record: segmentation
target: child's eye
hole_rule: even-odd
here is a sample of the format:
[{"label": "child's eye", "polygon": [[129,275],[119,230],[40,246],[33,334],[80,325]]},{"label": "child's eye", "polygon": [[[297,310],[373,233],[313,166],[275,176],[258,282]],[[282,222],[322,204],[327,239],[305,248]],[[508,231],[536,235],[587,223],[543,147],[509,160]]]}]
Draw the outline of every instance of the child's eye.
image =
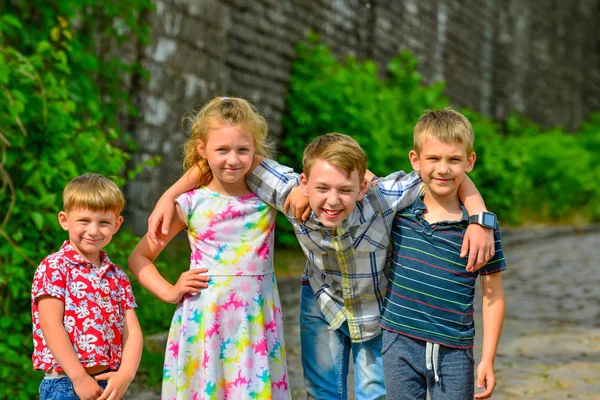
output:
[{"label": "child's eye", "polygon": [[242,148],[238,151],[243,152],[247,152],[250,150],[247,148]]}]

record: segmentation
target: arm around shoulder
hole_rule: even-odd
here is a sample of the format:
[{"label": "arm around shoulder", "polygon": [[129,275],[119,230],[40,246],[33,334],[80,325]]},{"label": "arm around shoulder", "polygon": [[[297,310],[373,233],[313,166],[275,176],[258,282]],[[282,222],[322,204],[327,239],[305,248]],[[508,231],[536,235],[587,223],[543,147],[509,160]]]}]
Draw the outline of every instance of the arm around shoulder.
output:
[{"label": "arm around shoulder", "polygon": [[148,220],[148,234],[150,239],[155,243],[159,245],[165,245],[165,239],[169,232],[169,228],[171,221],[175,214],[175,200],[184,193],[195,188],[200,173],[199,168],[191,168],[178,180],[172,186],[167,189],[159,199]]},{"label": "arm around shoulder", "polygon": [[251,190],[264,202],[275,208],[279,211],[283,212],[285,202],[292,190],[299,186],[300,182],[300,175],[294,172],[293,169],[282,165],[273,160],[267,159],[263,159],[252,171],[247,177],[247,183]]}]

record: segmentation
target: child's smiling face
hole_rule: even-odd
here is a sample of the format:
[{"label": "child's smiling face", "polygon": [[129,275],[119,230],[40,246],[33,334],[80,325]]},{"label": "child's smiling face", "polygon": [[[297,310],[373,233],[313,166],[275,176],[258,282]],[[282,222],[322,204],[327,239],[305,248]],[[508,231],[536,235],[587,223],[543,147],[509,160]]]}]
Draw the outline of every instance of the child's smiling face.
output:
[{"label": "child's smiling face", "polygon": [[123,218],[114,212],[109,210],[103,211],[98,211],[82,208],[77,208],[69,211],[61,211],[58,216],[61,227],[69,233],[69,240],[72,247],[81,255],[89,261],[95,264],[99,262],[99,258],[100,250],[110,243],[114,234],[116,233],[121,225]]},{"label": "child's smiling face", "polygon": [[319,158],[314,161],[310,170],[309,175],[301,174],[301,186],[304,194],[308,196],[310,207],[320,220],[323,225],[331,228],[339,226],[343,221],[347,219],[354,209],[357,201],[362,199],[367,184],[363,177],[359,177],[356,169],[349,175],[342,169],[334,165],[323,159]]},{"label": "child's smiling face", "polygon": [[424,141],[420,152],[418,153],[414,150],[410,151],[409,156],[414,170],[419,172],[421,177],[431,194],[439,196],[457,195],[458,188],[464,179],[465,173],[470,172],[473,168],[476,156],[474,152],[467,154],[466,147],[464,144],[456,142],[447,143],[440,141],[437,137],[427,136]]},{"label": "child's smiling face", "polygon": [[228,193],[233,194],[239,191],[247,190],[245,177],[251,167],[255,149],[254,139],[251,133],[239,125],[234,125],[224,124],[222,126],[210,130],[208,134],[205,143],[199,140],[198,147],[199,154],[206,159],[213,175],[213,182],[208,186],[224,194]]}]

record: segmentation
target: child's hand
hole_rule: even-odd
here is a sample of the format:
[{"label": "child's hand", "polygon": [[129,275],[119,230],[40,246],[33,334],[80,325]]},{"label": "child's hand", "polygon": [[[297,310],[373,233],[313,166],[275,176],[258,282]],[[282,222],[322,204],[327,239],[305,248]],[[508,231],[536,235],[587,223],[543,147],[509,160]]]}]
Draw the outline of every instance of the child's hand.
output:
[{"label": "child's hand", "polygon": [[307,220],[310,215],[311,211],[312,211],[309,204],[308,197],[303,194],[301,189],[297,187],[290,193],[286,200],[284,204],[284,213],[287,214],[289,210],[298,221],[303,222]]},{"label": "child's hand", "polygon": [[205,268],[199,268],[197,269],[190,270],[181,274],[176,284],[169,289],[161,298],[163,301],[174,304],[178,303],[185,294],[199,294],[201,290],[207,288],[211,277],[206,275],[200,275],[209,271]]},{"label": "child's hand", "polygon": [[175,199],[167,194],[166,192],[158,201],[152,213],[148,219],[148,236],[152,242],[160,246],[165,246],[165,238],[169,232],[170,224],[175,212]]},{"label": "child's hand", "polygon": [[125,374],[118,371],[114,372],[109,372],[105,373],[95,376],[95,380],[108,380],[107,386],[102,393],[98,400],[118,400],[122,398],[125,394],[130,384],[134,377],[125,376]]},{"label": "child's hand", "polygon": [[477,388],[479,389],[486,388],[483,392],[475,394],[475,399],[487,399],[491,397],[496,384],[493,365],[492,363],[482,361],[478,366],[477,371]]},{"label": "child's hand", "polygon": [[495,254],[495,245],[494,241],[493,230],[489,228],[485,228],[477,224],[470,224],[467,229],[463,241],[460,256],[464,258],[468,253],[468,261],[465,269],[470,272],[474,272],[484,266]]},{"label": "child's hand", "polygon": [[102,394],[103,390],[96,381],[96,380],[86,373],[81,375],[81,377],[72,379],[73,387],[79,399],[84,400],[97,400]]}]

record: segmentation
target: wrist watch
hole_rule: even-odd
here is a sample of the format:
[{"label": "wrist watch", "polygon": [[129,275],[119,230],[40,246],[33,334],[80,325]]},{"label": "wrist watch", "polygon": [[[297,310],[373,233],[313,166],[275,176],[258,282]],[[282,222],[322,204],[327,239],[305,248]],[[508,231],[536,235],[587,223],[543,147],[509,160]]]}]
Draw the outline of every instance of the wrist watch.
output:
[{"label": "wrist watch", "polygon": [[485,211],[478,214],[473,215],[469,216],[468,220],[469,224],[475,223],[480,225],[484,227],[494,229],[496,226],[497,219],[496,215],[490,212]]}]

